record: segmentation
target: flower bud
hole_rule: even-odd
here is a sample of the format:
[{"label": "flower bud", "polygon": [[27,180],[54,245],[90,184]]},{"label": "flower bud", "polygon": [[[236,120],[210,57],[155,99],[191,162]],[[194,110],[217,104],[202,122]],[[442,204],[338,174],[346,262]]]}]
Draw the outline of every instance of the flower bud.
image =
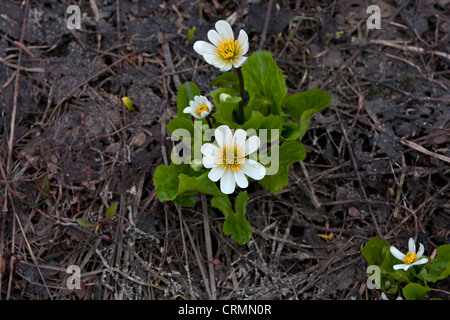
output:
[{"label": "flower bud", "polygon": [[220,101],[222,102],[226,102],[226,100],[232,97],[230,94],[225,93],[221,93],[219,97]]}]

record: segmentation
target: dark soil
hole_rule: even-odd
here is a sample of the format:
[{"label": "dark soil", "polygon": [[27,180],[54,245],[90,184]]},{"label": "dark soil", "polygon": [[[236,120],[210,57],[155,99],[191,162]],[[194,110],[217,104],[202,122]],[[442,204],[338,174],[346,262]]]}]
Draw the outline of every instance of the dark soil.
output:
[{"label": "dark soil", "polygon": [[[424,244],[427,256],[442,244],[450,243],[449,176],[450,150],[449,65],[450,3],[446,0],[409,1],[393,0],[378,1],[382,13],[381,30],[366,30],[367,8],[374,1],[269,1],[274,4],[268,11],[268,1],[156,1],[106,0],[102,1],[4,0],[0,2],[0,279],[2,299],[380,299],[380,291],[367,289],[366,264],[360,249],[371,237],[380,236],[402,249],[410,236]],[[164,125],[176,114],[176,88],[185,81],[195,81],[204,93],[211,91],[210,81],[221,73],[210,66],[192,49],[193,41],[203,38],[219,19],[228,19],[237,33],[242,27],[249,34],[250,52],[260,49],[271,51],[285,75],[291,93],[319,87],[333,95],[332,106],[315,115],[303,143],[308,152],[305,162],[292,165],[289,186],[274,196],[252,183],[246,215],[253,227],[253,238],[244,247],[222,233],[223,214],[208,206],[204,210],[200,196],[197,206],[187,209],[157,200],[151,176],[158,165],[167,161],[172,145]],[[107,209],[114,201],[119,203],[117,214],[97,230],[80,226],[75,219],[84,218],[96,224],[103,221]],[[82,16],[82,30],[68,30],[66,7],[78,3]],[[81,267],[81,290],[69,290],[66,284],[70,264]],[[450,281],[445,279],[432,287],[432,297],[449,299]],[[128,95],[138,110],[128,111],[120,99]],[[188,31],[197,27],[192,41],[187,40]],[[212,260],[206,257],[208,244],[212,244]]]}]

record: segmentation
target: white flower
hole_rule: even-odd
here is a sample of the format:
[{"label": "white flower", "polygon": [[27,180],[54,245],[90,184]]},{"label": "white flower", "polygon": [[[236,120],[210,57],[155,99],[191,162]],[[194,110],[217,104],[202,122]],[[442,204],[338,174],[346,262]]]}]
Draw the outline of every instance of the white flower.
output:
[{"label": "white flower", "polygon": [[194,99],[189,102],[189,107],[186,107],[183,111],[183,113],[189,113],[194,117],[199,119],[204,118],[209,115],[212,110],[213,106],[212,105],[205,96],[195,96]]},{"label": "white flower", "polygon": [[396,270],[402,269],[406,272],[411,266],[424,264],[428,262],[427,258],[421,258],[424,252],[424,248],[423,244],[419,244],[419,250],[416,254],[416,246],[413,238],[409,238],[408,247],[409,251],[405,254],[402,253],[397,249],[393,246],[390,247],[390,251],[394,257],[404,262],[404,264],[393,265],[393,269]]},{"label": "white flower", "polygon": [[220,190],[225,194],[230,194],[234,192],[236,183],[241,188],[245,188],[249,185],[246,175],[256,180],[262,179],[266,173],[265,167],[253,159],[252,160],[245,157],[255,152],[260,146],[260,139],[256,136],[252,136],[247,139],[247,132],[241,129],[237,129],[234,134],[228,126],[222,125],[215,129],[215,144],[207,143],[202,146],[201,151],[204,155],[202,161],[205,168],[212,168],[208,174],[209,179],[215,182],[220,179]]},{"label": "white flower", "polygon": [[249,45],[248,36],[244,30],[240,30],[240,31],[237,41],[234,37],[233,31],[228,22],[221,20],[215,23],[216,30],[210,30],[207,34],[208,38],[211,43],[204,41],[196,41],[194,44],[194,50],[198,53],[203,56],[206,62],[223,71],[229,71],[233,65],[236,68],[241,67],[248,57],[243,57],[248,51]]}]

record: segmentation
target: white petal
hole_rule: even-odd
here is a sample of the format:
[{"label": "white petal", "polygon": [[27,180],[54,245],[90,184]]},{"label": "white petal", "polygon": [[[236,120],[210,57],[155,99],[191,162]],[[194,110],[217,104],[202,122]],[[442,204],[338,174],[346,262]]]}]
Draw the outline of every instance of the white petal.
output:
[{"label": "white petal", "polygon": [[235,68],[239,68],[240,67],[244,64],[247,59],[247,57],[239,57],[235,63],[233,63],[233,65]]},{"label": "white petal", "polygon": [[221,178],[220,179],[220,190],[225,194],[230,194],[234,192],[235,188],[235,180],[233,172],[226,170],[225,170]]},{"label": "white petal", "polygon": [[199,105],[193,100],[190,100],[189,103],[190,107],[194,108],[195,110],[197,109]]},{"label": "white petal", "polygon": [[244,149],[246,140],[247,132],[242,129],[237,129],[234,134],[233,141],[233,143],[237,146]]},{"label": "white petal", "polygon": [[260,180],[265,177],[266,172],[266,168],[262,165],[254,160],[250,159],[247,159],[246,162],[242,168],[243,173],[255,180]]},{"label": "white petal", "polygon": [[217,57],[214,55],[209,54],[205,54],[204,56],[203,54],[203,57],[207,63],[212,65],[216,66],[216,65],[219,61]]},{"label": "white petal", "polygon": [[219,42],[223,41],[222,40],[222,37],[216,32],[218,31],[213,30],[209,30],[207,34],[207,36],[210,42],[216,46],[218,46]]},{"label": "white petal", "polygon": [[412,265],[419,265],[424,264],[428,262],[428,259],[427,258],[423,258],[413,263]]},{"label": "white petal", "polygon": [[204,118],[209,115],[209,112],[207,111],[203,111],[200,116],[202,117],[200,118]]},{"label": "white petal", "polygon": [[207,104],[208,102],[208,98],[204,96],[198,96],[200,97],[199,100],[201,104]]},{"label": "white petal", "polygon": [[231,129],[226,125],[221,125],[215,129],[215,138],[220,147],[222,147],[225,145],[231,144],[233,135]]},{"label": "white petal", "polygon": [[216,57],[214,58],[216,59],[215,62],[214,61],[213,66],[219,69],[223,69],[221,68],[226,67],[227,63],[226,61],[221,60]]},{"label": "white petal", "polygon": [[408,245],[409,252],[414,253],[415,255],[416,251],[416,247],[415,242],[413,238],[409,238]]},{"label": "white petal", "polygon": [[403,260],[405,257],[405,255],[399,251],[399,250],[392,246],[391,245],[390,250],[391,254],[396,258],[403,261]]},{"label": "white petal", "polygon": [[255,136],[251,136],[245,143],[245,150],[244,148],[245,155],[248,155],[254,153],[260,146],[260,141],[259,137]]},{"label": "white petal", "polygon": [[202,97],[200,96],[194,96],[194,100],[196,104],[200,106],[202,103]]},{"label": "white petal", "polygon": [[213,106],[211,102],[209,101],[208,100],[206,104],[209,110],[210,113],[213,109]]},{"label": "white petal", "polygon": [[224,169],[217,167],[213,167],[208,174],[208,178],[214,182],[216,182],[220,179],[221,179],[225,171]]},{"label": "white petal", "polygon": [[194,112],[195,109],[191,106],[190,107],[186,107],[183,111],[184,114],[185,112],[185,114]]},{"label": "white petal", "polygon": [[419,249],[416,255],[419,260],[423,255],[424,251],[424,247],[423,244],[420,243],[419,245]]},{"label": "white petal", "polygon": [[223,20],[220,20],[216,22],[215,27],[218,33],[221,37],[223,39],[234,39],[234,36],[233,31],[229,23]]},{"label": "white petal", "polygon": [[192,114],[191,115],[198,119],[202,119],[203,118],[194,111],[190,113]]},{"label": "white petal", "polygon": [[216,47],[211,44],[205,41],[196,41],[193,47],[196,52],[201,55],[210,54],[210,55],[214,55],[216,52]]},{"label": "white petal", "polygon": [[204,156],[211,157],[215,157],[216,152],[220,150],[217,147],[210,143],[206,143],[201,147],[201,151]]},{"label": "white petal", "polygon": [[248,52],[249,46],[248,36],[244,30],[240,30],[240,32],[237,41],[240,46],[241,52],[240,51],[239,55],[244,55]]},{"label": "white petal", "polygon": [[247,188],[249,184],[247,179],[242,171],[243,170],[238,170],[240,171],[234,172],[234,177],[237,184],[240,188]]},{"label": "white petal", "polygon": [[202,158],[202,162],[204,167],[208,169],[211,168],[217,167],[216,161],[215,158],[211,157],[206,157],[206,156]]},{"label": "white petal", "polygon": [[413,265],[407,264],[401,264],[397,265],[394,265],[393,268],[394,270],[398,270],[403,269],[405,271],[406,271]]},{"label": "white petal", "polygon": [[220,68],[220,71],[225,72],[229,71],[230,69],[231,71],[232,65],[229,61],[226,61],[224,66]]}]

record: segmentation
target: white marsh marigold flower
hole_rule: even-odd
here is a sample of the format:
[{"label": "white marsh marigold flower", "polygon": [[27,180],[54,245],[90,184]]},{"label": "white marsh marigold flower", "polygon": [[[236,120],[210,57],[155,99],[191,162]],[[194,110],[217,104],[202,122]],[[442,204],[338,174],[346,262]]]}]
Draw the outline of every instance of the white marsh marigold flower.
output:
[{"label": "white marsh marigold flower", "polygon": [[419,244],[419,250],[416,254],[416,246],[413,238],[409,238],[408,247],[409,251],[405,254],[402,253],[397,249],[393,246],[390,247],[390,251],[394,257],[404,262],[404,264],[393,265],[393,269],[396,270],[402,269],[406,272],[411,266],[424,264],[428,262],[427,258],[421,258],[424,252],[424,248],[423,244]]},{"label": "white marsh marigold flower", "polygon": [[248,51],[249,45],[248,36],[244,30],[240,30],[240,31],[237,41],[234,37],[233,30],[228,22],[221,20],[215,23],[216,30],[210,30],[207,34],[208,38],[211,43],[204,41],[196,41],[194,44],[194,50],[199,54],[203,56],[206,62],[223,71],[229,71],[233,66],[237,68],[241,67],[248,57],[243,57]]},{"label": "white marsh marigold flower", "polygon": [[183,113],[189,113],[196,118],[200,119],[204,118],[209,115],[212,110],[213,107],[210,101],[204,96],[195,96],[194,99],[189,102],[189,107],[186,107],[183,111]]},{"label": "white marsh marigold flower", "polygon": [[255,152],[260,146],[260,139],[256,136],[252,136],[247,139],[247,133],[241,129],[237,129],[234,134],[228,126],[222,125],[215,129],[215,143],[207,143],[202,146],[201,150],[203,157],[202,161],[205,168],[212,168],[208,174],[209,179],[215,182],[220,179],[220,190],[225,194],[230,194],[234,192],[236,183],[241,188],[245,188],[249,185],[246,175],[256,180],[260,180],[266,175],[266,170],[264,166],[252,159],[245,158],[249,155]]}]

